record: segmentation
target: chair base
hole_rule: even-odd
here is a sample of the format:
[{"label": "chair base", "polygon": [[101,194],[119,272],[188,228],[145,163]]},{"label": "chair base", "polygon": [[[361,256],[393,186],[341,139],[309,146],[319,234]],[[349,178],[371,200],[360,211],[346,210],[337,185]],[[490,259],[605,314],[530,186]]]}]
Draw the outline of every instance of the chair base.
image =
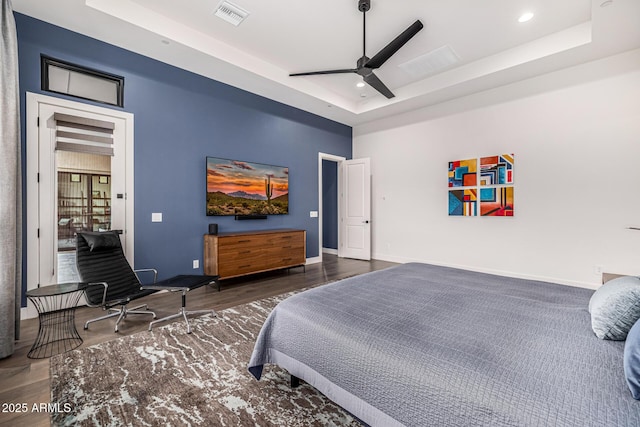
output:
[{"label": "chair base", "polygon": [[84,326],[84,330],[88,329],[90,323],[96,322],[118,316],[118,319],[116,320],[114,332],[118,333],[119,323],[130,314],[141,314],[152,315],[155,320],[157,317],[155,312],[148,310],[147,304],[143,304],[129,309],[125,306],[121,306],[120,309],[111,308],[107,310],[109,314],[96,318],[90,320],[86,322]]},{"label": "chair base", "polygon": [[207,310],[201,310],[189,311],[184,308],[186,307],[182,307],[178,313],[155,320],[150,322],[148,330],[151,331],[154,325],[160,322],[171,320],[176,318],[183,317],[187,325],[187,334],[191,334],[191,328],[187,315],[202,315],[210,313],[217,318],[217,313],[213,309]]}]

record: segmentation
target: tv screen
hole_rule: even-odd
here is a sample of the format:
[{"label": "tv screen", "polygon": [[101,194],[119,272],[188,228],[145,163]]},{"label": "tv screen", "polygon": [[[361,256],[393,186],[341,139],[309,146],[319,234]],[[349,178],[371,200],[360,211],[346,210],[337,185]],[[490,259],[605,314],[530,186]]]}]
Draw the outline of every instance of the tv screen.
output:
[{"label": "tv screen", "polygon": [[284,167],[213,157],[207,157],[207,190],[206,209],[207,215],[269,215],[288,214],[288,168]]}]

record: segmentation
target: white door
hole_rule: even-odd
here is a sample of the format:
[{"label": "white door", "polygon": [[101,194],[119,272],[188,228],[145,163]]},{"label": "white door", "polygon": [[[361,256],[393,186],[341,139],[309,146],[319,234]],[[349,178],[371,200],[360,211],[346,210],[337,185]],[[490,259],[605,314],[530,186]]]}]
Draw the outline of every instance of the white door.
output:
[{"label": "white door", "polygon": [[[27,260],[27,289],[59,282],[59,260],[67,255],[74,256],[74,233],[81,230],[123,230],[122,241],[126,256],[133,264],[133,116],[129,113],[27,93]],[[65,132],[69,135],[75,132],[61,130],[61,115],[82,121],[87,119],[93,123],[112,123],[112,154],[91,154],[75,152],[64,148]],[[81,125],[86,127],[84,138],[91,144],[93,140],[101,140],[100,132],[92,132],[91,126]]]},{"label": "white door", "polygon": [[338,256],[366,260],[370,260],[371,256],[371,182],[370,161],[369,157],[360,159],[346,160],[341,163],[341,179],[343,198],[341,205],[341,226],[342,230]]}]

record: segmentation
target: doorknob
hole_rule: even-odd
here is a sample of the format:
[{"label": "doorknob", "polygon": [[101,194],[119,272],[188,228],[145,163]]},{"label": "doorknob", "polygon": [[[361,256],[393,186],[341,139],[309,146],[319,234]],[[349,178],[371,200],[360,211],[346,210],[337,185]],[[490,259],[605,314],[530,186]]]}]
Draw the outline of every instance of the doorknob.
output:
[{"label": "doorknob", "polygon": [[366,220],[362,221],[362,223],[368,224],[369,222],[369,220]]}]

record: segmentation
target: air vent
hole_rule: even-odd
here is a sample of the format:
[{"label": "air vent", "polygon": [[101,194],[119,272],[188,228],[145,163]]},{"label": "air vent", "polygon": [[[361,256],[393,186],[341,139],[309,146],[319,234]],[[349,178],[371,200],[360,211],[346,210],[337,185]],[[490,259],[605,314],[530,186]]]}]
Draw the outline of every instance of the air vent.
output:
[{"label": "air vent", "polygon": [[446,45],[399,65],[399,67],[413,77],[418,78],[426,77],[428,75],[434,74],[447,68],[460,61],[460,58],[454,50],[448,45]]},{"label": "air vent", "polygon": [[218,6],[214,13],[214,15],[234,25],[234,26],[238,26],[249,14],[249,12],[234,4],[223,0]]}]

